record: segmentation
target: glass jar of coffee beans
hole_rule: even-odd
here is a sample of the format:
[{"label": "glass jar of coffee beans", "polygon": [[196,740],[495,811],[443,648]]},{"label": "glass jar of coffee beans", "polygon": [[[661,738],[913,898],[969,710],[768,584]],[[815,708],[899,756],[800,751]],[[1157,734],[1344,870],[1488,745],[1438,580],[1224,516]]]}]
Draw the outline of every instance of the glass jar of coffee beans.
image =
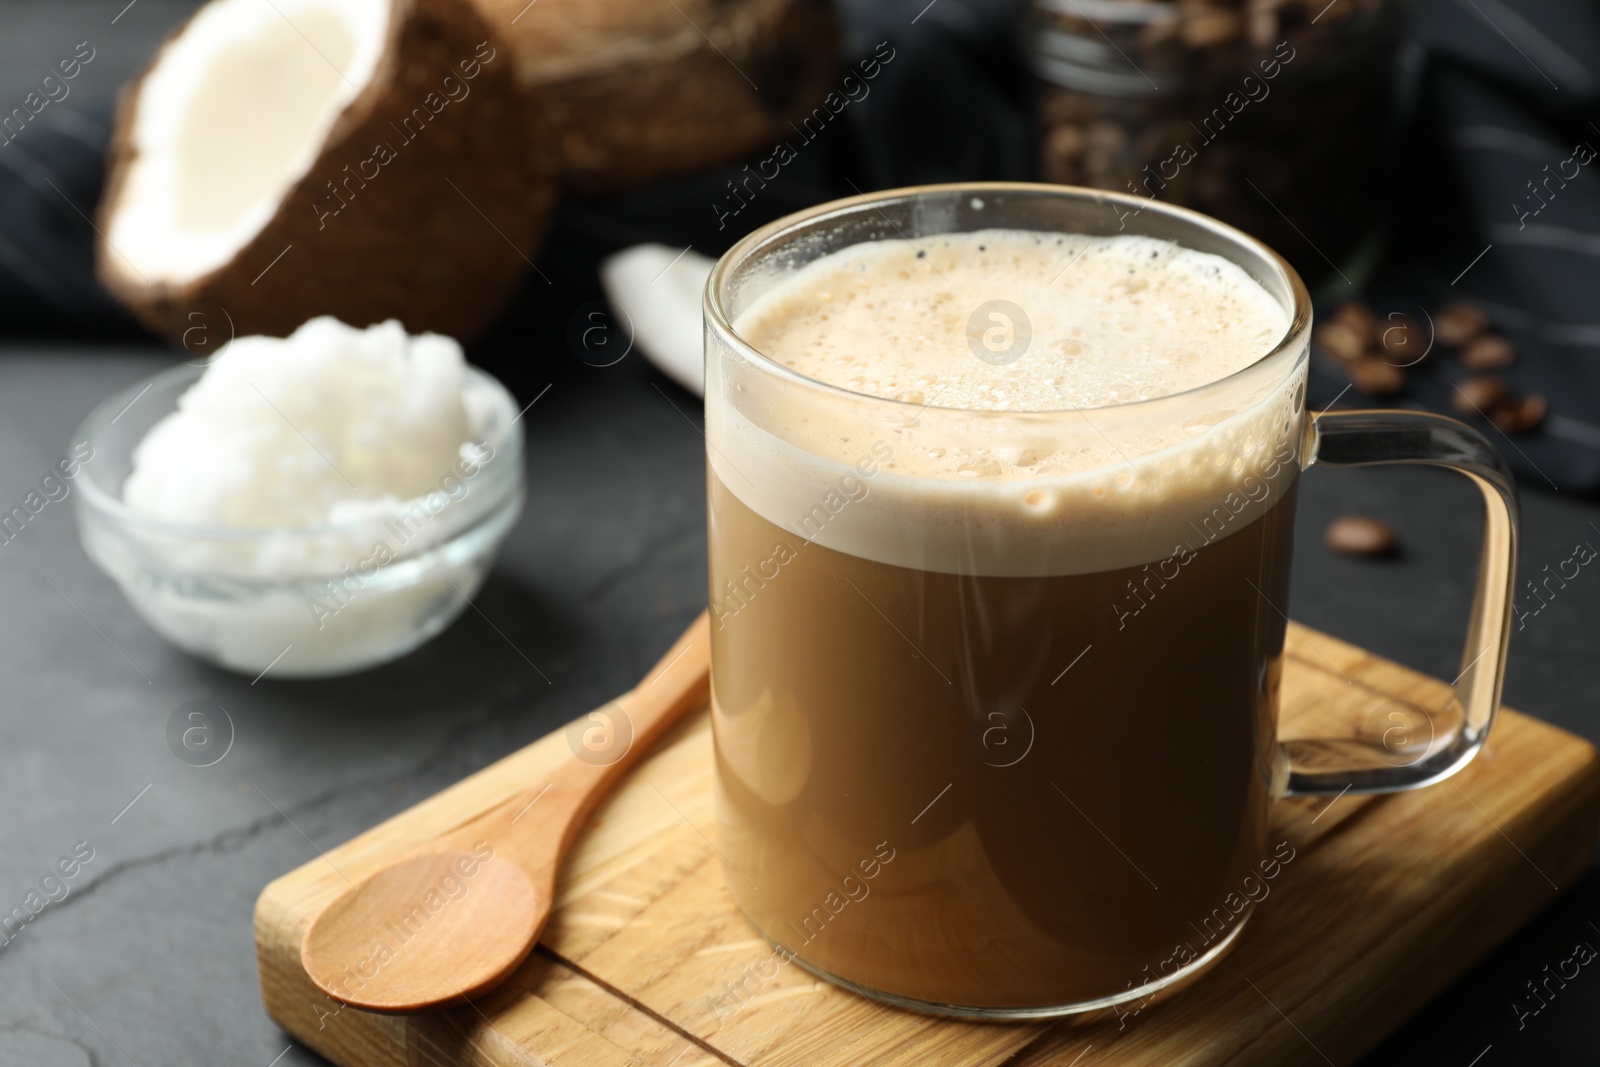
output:
[{"label": "glass jar of coffee beans", "polygon": [[1313,277],[1326,272],[1377,227],[1395,80],[1394,59],[1410,18],[1411,0],[1032,0],[1028,38],[1030,55],[1040,83],[1040,166],[1045,181],[1108,189],[1194,208],[1238,226],[1282,252]]}]

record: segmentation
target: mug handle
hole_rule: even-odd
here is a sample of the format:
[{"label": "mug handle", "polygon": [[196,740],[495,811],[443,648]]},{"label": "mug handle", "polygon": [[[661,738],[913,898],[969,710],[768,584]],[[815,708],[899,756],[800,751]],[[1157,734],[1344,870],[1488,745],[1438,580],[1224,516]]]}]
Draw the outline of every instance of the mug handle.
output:
[{"label": "mug handle", "polygon": [[1478,577],[1461,670],[1449,708],[1456,708],[1454,731],[1440,743],[1432,734],[1424,752],[1410,763],[1397,764],[1385,730],[1381,738],[1299,739],[1278,743],[1273,792],[1279,796],[1398,792],[1418,788],[1446,778],[1470,761],[1483,745],[1499,707],[1514,587],[1518,536],[1518,506],[1514,482],[1503,458],[1481,433],[1453,419],[1423,412],[1370,410],[1320,413],[1310,422],[1303,466],[1355,467],[1412,464],[1441,467],[1464,474],[1481,490],[1484,501],[1484,532]]}]

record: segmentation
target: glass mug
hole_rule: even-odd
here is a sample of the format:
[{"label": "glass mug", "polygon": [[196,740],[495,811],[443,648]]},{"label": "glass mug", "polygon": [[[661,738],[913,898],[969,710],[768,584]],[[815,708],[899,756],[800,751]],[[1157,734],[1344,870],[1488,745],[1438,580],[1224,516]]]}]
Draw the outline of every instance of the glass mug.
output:
[{"label": "glass mug", "polygon": [[[1493,723],[1501,689],[1517,535],[1515,490],[1502,459],[1477,431],[1445,417],[1404,411],[1307,413],[1304,402],[1312,312],[1304,283],[1281,257],[1245,234],[1196,212],[1105,192],[1057,186],[983,183],[901,189],[824,204],[755,230],[720,259],[706,287],[706,416],[714,722],[720,843],[733,900],[787,959],[858,992],[919,1010],[989,1018],[1042,1017],[1103,1008],[1184,985],[1222,957],[1249,918],[1251,890],[1293,854],[1268,848],[1268,812],[1274,797],[1410,790],[1445,778],[1474,757]],[[988,228],[1158,238],[1232,261],[1282,306],[1290,326],[1272,350],[1244,369],[1183,393],[1088,411],[963,410],[866,395],[808,378],[751,348],[731,326],[753,301],[817,258],[864,241],[911,241]],[[1303,468],[1402,463],[1447,467],[1471,478],[1485,498],[1484,548],[1457,695],[1425,747],[1398,758],[1387,734],[1279,741],[1277,720],[1296,484]],[[1010,471],[920,464],[929,455],[1012,456]],[[1030,459],[1055,452],[1076,457],[1073,474],[1029,474]]]}]

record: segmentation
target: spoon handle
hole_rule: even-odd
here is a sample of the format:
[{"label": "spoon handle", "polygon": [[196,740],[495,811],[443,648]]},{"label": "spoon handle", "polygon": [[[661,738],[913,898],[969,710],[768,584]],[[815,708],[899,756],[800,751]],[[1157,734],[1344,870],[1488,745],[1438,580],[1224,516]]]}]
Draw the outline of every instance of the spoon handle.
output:
[{"label": "spoon handle", "polygon": [[588,815],[615,783],[685,712],[704,705],[709,695],[709,616],[704,611],[635,688],[587,717],[605,719],[591,728],[608,735],[609,743],[592,749],[568,732],[574,753],[546,780],[516,795],[449,835],[453,838],[488,840],[496,849],[521,867],[539,887],[553,887],[558,863],[585,826]]}]

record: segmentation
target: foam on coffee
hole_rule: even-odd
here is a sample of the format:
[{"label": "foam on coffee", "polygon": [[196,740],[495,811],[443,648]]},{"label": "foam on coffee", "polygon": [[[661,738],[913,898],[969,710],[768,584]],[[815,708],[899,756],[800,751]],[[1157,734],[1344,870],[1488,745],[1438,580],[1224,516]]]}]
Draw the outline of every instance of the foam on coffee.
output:
[{"label": "foam on coffee", "polygon": [[[735,317],[735,331],[761,354],[805,377],[864,395],[861,400],[812,404],[792,385],[786,397],[764,397],[749,382],[713,378],[727,402],[707,404],[712,470],[749,506],[770,521],[833,548],[877,561],[955,573],[1032,576],[1105,570],[1169,556],[1182,544],[1196,549],[1257,519],[1296,475],[1302,418],[1298,376],[1275,367],[1244,372],[1281,341],[1290,323],[1280,303],[1239,267],[1219,257],[1142,236],[1095,237],[990,229],[908,241],[892,239],[858,244],[814,261],[778,281]],[[1025,349],[1006,347],[1024,335],[1017,315],[1002,304],[978,311],[993,300],[1020,307],[1032,331]],[[1201,401],[1176,395],[1236,375]]]},{"label": "foam on coffee", "polygon": [[[758,350],[809,377],[864,393],[920,405],[987,410],[1040,411],[1097,408],[1169,395],[1223,378],[1267,353],[1282,336],[1288,323],[1279,305],[1240,268],[1224,259],[1151,238],[1124,236],[1106,238],[995,230],[942,236],[914,243],[895,240],[858,245],[814,262],[741,315],[735,329]],[[1012,363],[1025,327],[1006,322],[1004,309],[972,317],[986,301],[1002,299],[1022,310],[1031,325],[1031,340]],[[974,355],[973,342],[995,362]]]}]

